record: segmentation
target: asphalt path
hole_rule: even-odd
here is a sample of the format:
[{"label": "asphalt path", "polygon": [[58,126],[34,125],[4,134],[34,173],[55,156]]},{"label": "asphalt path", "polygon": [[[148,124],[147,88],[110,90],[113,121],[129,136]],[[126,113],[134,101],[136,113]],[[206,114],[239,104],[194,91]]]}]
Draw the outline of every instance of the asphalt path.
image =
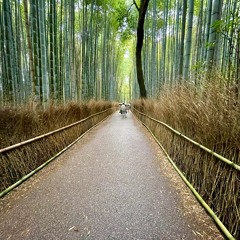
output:
[{"label": "asphalt path", "polygon": [[183,239],[187,240],[200,239],[223,239],[212,221],[199,205],[195,199],[172,168],[159,148],[141,124],[129,112],[126,119],[122,119],[118,112],[116,112],[93,130],[52,163],[0,200],[0,240],[43,239],[49,240],[62,239],[78,240],[89,239],[99,240],[115,239],[122,240],[133,239],[146,240],[150,239],[169,240]]}]

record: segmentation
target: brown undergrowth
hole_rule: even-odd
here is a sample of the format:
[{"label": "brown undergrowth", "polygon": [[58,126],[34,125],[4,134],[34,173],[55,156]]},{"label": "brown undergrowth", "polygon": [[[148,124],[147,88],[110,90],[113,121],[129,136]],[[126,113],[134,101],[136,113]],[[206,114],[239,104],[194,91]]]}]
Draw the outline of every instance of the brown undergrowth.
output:
[{"label": "brown undergrowth", "polygon": [[77,125],[62,131],[15,149],[0,153],[0,192],[39,166],[59,152],[74,141],[83,133],[96,124],[115,111],[113,107],[113,103],[105,101],[90,101],[81,103],[70,102],[64,105],[52,105],[43,110],[32,111],[31,109],[26,106],[16,107],[4,107],[0,108],[0,149],[4,148],[49,132],[79,121],[95,113],[101,112],[106,109],[111,109],[101,114],[93,117]]},{"label": "brown undergrowth", "polygon": [[[138,100],[133,103],[133,106],[140,111],[167,124],[181,133],[203,145],[239,165],[240,165],[240,105],[239,100],[236,100],[235,93],[229,88],[221,82],[216,80],[209,83],[205,83],[198,89],[192,86],[176,86],[170,89],[166,88],[157,100]],[[154,133],[169,154],[173,160],[199,193],[234,236],[238,240],[240,237],[240,172],[219,160],[208,153],[172,132],[162,125],[155,122],[139,114],[133,111]]]}]

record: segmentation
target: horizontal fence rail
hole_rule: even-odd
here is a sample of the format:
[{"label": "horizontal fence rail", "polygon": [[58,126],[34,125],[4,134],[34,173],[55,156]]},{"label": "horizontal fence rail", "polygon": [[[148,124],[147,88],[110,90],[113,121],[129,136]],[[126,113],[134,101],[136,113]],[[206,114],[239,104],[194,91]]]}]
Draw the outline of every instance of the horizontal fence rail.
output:
[{"label": "horizontal fence rail", "polygon": [[228,239],[239,239],[240,227],[240,166],[226,158],[205,147],[193,140],[180,133],[166,124],[141,112],[132,106],[132,111],[134,114],[143,124],[149,131],[160,146],[175,169],[183,179],[196,197],[212,217],[216,223]]},{"label": "horizontal fence rail", "polygon": [[0,198],[7,194],[10,191],[41,169],[75,143],[90,130],[115,111],[115,108],[110,108],[91,115],[81,120],[50,132],[8,147],[0,149],[0,177],[1,181],[0,188]]}]

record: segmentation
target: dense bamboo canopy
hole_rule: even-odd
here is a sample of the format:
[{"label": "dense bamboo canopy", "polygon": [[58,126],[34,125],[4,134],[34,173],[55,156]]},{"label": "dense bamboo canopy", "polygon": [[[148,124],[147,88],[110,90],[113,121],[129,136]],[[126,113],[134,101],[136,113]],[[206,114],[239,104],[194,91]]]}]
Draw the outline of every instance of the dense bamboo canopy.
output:
[{"label": "dense bamboo canopy", "polygon": [[[0,102],[19,104],[31,101],[37,104],[53,102],[65,102],[69,100],[101,99],[114,100],[130,99],[139,97],[139,89],[135,64],[135,54],[138,17],[138,10],[134,5],[140,6],[140,1],[126,0],[50,0],[46,1],[42,0],[5,1],[0,0]],[[149,97],[155,97],[164,84],[172,85],[180,81],[192,82],[197,86],[201,85],[201,79],[208,76],[212,72],[218,72],[239,96],[240,60],[240,2],[236,0],[166,0],[150,0],[147,9],[144,28],[144,39],[142,53],[142,64],[146,90]]]}]

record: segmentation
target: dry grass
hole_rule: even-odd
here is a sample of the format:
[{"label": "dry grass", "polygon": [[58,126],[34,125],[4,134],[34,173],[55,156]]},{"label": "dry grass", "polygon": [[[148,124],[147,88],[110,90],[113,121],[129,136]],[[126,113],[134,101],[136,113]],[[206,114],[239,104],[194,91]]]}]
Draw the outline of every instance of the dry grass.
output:
[{"label": "dry grass", "polygon": [[[211,83],[206,83],[197,90],[191,86],[177,86],[171,90],[167,89],[160,96],[158,100],[135,101],[134,106],[146,114],[166,123],[175,129],[194,140],[211,149],[223,156],[240,165],[240,104],[236,99],[233,92],[221,82],[214,78]],[[240,173],[182,138],[171,132],[164,127],[144,117],[139,116],[150,128],[155,134],[177,165],[217,215],[237,239],[240,237]]]},{"label": "dry grass", "polygon": [[[71,102],[65,105],[54,106],[50,106],[44,110],[39,110],[35,112],[31,111],[28,107],[24,106],[16,108],[10,107],[5,107],[0,110],[0,149],[51,131],[78,121],[83,119],[94,113],[96,113],[113,107],[112,103],[104,101],[90,101],[85,103],[77,103]],[[0,177],[1,181],[0,186],[0,192],[43,163],[52,157],[79,137],[84,132],[113,112],[113,109],[100,115],[91,118],[86,121],[68,129],[62,131],[50,136],[23,146],[6,152],[0,153]]]},{"label": "dry grass", "polygon": [[84,103],[80,103],[70,102],[65,105],[51,105],[43,110],[39,110],[35,112],[30,109],[29,106],[9,107],[4,107],[0,108],[0,149],[31,138],[48,132],[59,128],[83,119],[92,114],[103,110],[112,107],[112,103],[104,101],[95,101],[91,100],[91,101]]}]

